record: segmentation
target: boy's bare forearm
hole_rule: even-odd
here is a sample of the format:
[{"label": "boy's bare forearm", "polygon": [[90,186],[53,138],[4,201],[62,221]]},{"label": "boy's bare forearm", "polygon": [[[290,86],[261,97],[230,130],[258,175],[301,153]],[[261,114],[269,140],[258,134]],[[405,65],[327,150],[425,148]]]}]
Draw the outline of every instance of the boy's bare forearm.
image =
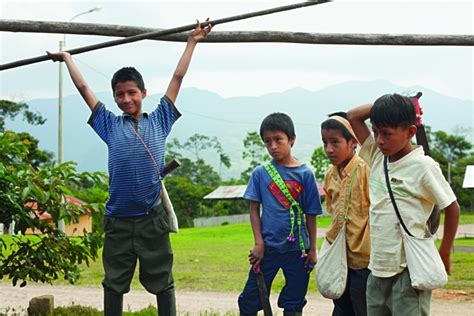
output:
[{"label": "boy's bare forearm", "polygon": [[179,61],[175,71],[174,76],[182,78],[186,75],[188,69],[191,61],[194,50],[197,44],[197,42],[192,41],[188,41],[186,45],[186,47]]},{"label": "boy's bare forearm", "polygon": [[365,122],[370,116],[370,111],[373,105],[373,104],[369,103],[371,104],[364,104],[356,107],[350,110],[347,114],[348,117],[350,121],[356,121]]},{"label": "boy's bare forearm", "polygon": [[459,222],[460,212],[459,204],[455,200],[452,204],[445,208],[445,220],[444,224],[443,237],[440,248],[440,253],[445,254],[450,252],[452,247],[453,243],[457,230]]},{"label": "boy's bare forearm", "polygon": [[316,220],[316,216],[314,215],[306,215],[306,223],[308,231],[310,243],[310,250],[316,250],[317,230]]},{"label": "boy's bare forearm", "polygon": [[74,84],[90,109],[93,110],[96,105],[98,100],[94,93],[90,89],[86,81],[72,59],[72,56],[67,55],[63,58],[66,65],[71,78]]},{"label": "boy's bare forearm", "polygon": [[362,145],[367,138],[370,134],[370,131],[365,122],[370,116],[370,111],[373,105],[374,104],[365,104],[352,109],[347,113],[347,117],[358,139]]},{"label": "boy's bare forearm", "polygon": [[170,82],[166,92],[166,96],[174,103],[175,103],[178,94],[184,77],[186,74],[190,64],[193,53],[197,43],[205,38],[210,31],[211,33],[212,26],[210,25],[202,29],[199,22],[197,19],[196,27],[194,31],[189,34],[187,43],[184,51],[179,61],[175,71]]},{"label": "boy's bare forearm", "polygon": [[252,202],[251,201],[250,212],[250,220],[252,228],[254,239],[256,245],[263,245],[263,237],[261,231],[261,230],[260,207],[258,203]]},{"label": "boy's bare forearm", "polygon": [[192,57],[193,53],[197,43],[192,41],[188,41],[185,49],[179,61],[168,87],[166,92],[166,96],[174,103],[175,103],[178,94],[184,77],[186,74],[190,64]]}]

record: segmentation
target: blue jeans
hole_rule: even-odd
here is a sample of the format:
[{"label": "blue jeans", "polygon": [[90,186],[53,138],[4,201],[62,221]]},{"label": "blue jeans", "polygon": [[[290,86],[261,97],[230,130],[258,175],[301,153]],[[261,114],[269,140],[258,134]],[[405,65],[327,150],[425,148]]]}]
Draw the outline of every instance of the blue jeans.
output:
[{"label": "blue jeans", "polygon": [[[266,248],[264,257],[260,264],[261,271],[263,272],[266,285],[269,292],[273,281],[280,268],[282,268],[286,283],[279,296],[278,302],[278,306],[286,312],[301,312],[306,302],[305,296],[306,296],[310,274],[304,266],[305,259],[301,258],[301,253],[297,251],[282,253],[275,250]],[[252,269],[249,270],[249,276],[244,289],[238,299],[238,303],[241,314],[254,314],[262,309],[255,275]]]},{"label": "blue jeans", "polygon": [[369,269],[354,270],[349,268],[348,271],[348,277],[345,291],[339,299],[333,301],[334,305],[333,316],[367,316],[366,297],[367,278],[370,273]]}]

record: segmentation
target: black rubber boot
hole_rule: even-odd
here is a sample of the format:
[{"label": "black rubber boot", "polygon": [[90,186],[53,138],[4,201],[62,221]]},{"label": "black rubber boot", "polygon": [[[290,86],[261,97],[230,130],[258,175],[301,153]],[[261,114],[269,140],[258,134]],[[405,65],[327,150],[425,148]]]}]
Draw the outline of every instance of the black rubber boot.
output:
[{"label": "black rubber boot", "polygon": [[123,305],[123,294],[119,294],[115,292],[106,290],[104,290],[104,315],[107,316],[120,316],[122,315]]},{"label": "black rubber boot", "polygon": [[174,286],[170,288],[165,290],[156,295],[157,299],[157,303],[158,313],[159,316],[176,316],[176,303]]}]

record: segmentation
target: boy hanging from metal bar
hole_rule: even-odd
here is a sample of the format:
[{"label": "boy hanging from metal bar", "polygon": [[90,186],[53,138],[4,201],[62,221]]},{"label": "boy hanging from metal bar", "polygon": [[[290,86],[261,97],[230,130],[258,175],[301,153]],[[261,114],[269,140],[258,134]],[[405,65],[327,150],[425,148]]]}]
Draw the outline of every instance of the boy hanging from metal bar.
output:
[{"label": "boy hanging from metal bar", "polygon": [[125,67],[117,71],[112,78],[112,86],[114,101],[124,114],[118,116],[109,111],[89,87],[68,52],[47,53],[53,60],[66,63],[71,79],[92,112],[88,122],[101,139],[105,142],[108,148],[109,196],[106,206],[104,229],[105,237],[103,256],[103,263],[105,274],[102,284],[104,288],[104,315],[122,315],[123,303],[123,295],[129,291],[137,260],[140,264],[140,281],[147,291],[156,295],[159,315],[176,315],[175,293],[172,272],[173,254],[169,238],[169,221],[161,203],[160,194],[160,178],[163,174],[164,162],[165,141],[174,123],[181,115],[174,105],[197,43],[206,37],[211,30],[211,25],[202,28],[198,20],[194,31],[189,34],[187,44],[166,91],[156,109],[148,114],[142,112],[142,102],[147,93],[141,74],[134,67]]}]

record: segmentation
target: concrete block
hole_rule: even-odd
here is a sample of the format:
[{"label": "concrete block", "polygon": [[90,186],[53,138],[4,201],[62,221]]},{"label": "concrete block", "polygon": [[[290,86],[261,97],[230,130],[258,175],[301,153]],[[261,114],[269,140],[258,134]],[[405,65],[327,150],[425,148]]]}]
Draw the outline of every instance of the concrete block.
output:
[{"label": "concrete block", "polygon": [[42,296],[34,297],[29,301],[28,314],[30,316],[45,316],[53,312],[54,308],[54,296],[52,295],[44,295]]}]

